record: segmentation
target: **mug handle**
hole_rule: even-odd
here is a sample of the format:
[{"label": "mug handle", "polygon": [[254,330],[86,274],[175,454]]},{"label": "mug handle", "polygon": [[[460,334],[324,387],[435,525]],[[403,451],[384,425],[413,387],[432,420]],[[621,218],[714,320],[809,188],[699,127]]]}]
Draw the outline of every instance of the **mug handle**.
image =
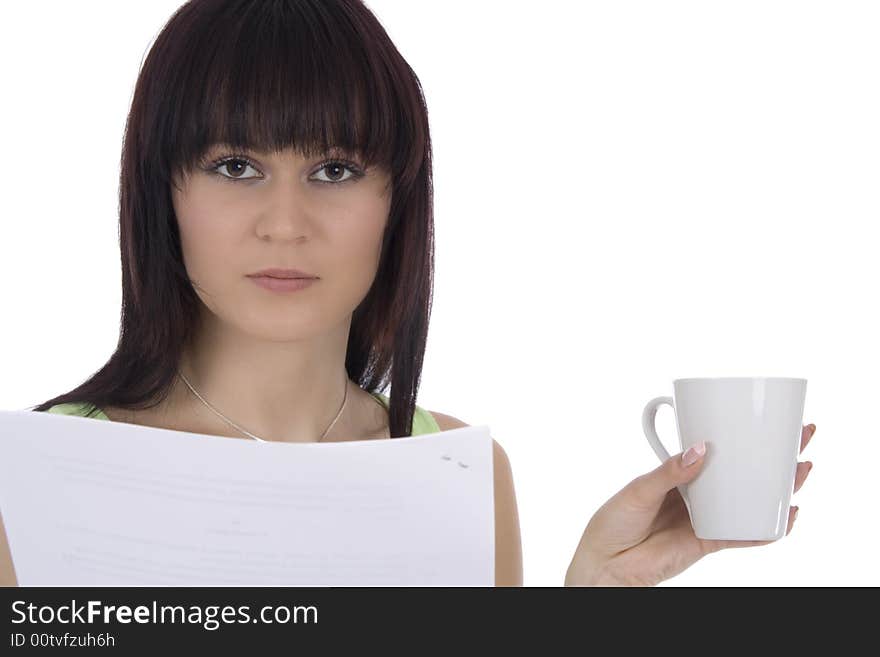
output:
[{"label": "mug handle", "polygon": [[[656,431],[655,419],[657,411],[662,404],[666,404],[675,410],[673,398],[666,396],[661,396],[653,399],[646,405],[643,411],[642,420],[643,430],[648,441],[654,451],[660,460],[664,462],[671,457],[661,441]],[[690,503],[684,485],[679,485],[677,487],[684,501],[690,516]]]}]

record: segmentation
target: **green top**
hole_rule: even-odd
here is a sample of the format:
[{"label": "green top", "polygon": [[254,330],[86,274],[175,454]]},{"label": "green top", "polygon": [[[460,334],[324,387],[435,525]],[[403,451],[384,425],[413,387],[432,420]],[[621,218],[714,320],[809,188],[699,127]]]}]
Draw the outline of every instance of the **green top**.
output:
[{"label": "green top", "polygon": [[[432,414],[417,405],[414,414],[412,430],[412,436],[440,432],[440,428]],[[86,416],[92,406],[84,402],[70,402],[50,407],[46,412],[56,414]],[[380,393],[370,393],[387,408],[389,400],[387,396]],[[108,417],[99,409],[93,417],[97,419],[109,421]]]}]

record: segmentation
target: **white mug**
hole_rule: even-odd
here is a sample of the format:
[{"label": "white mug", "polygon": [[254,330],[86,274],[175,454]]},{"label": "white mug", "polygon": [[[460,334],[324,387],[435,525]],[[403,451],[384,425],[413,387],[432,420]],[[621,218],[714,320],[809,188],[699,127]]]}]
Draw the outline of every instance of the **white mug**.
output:
[{"label": "white mug", "polygon": [[643,430],[651,446],[662,462],[670,458],[656,432],[655,417],[660,404],[667,404],[673,407],[681,452],[703,440],[707,447],[701,472],[689,483],[677,487],[683,498],[696,536],[702,539],[740,540],[777,540],[785,535],[799,452],[807,381],[799,378],[748,377],[679,378],[673,381],[674,397],[656,397],[645,406],[642,418]]}]

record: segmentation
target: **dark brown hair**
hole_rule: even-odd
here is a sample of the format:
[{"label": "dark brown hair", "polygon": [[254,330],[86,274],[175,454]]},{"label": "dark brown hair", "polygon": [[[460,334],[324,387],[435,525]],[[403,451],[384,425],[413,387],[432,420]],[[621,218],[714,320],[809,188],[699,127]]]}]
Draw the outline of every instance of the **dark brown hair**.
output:
[{"label": "dark brown hair", "polygon": [[353,313],[345,363],[349,377],[367,391],[382,391],[390,384],[389,422],[391,437],[410,436],[432,304],[434,243],[431,148],[426,105],[419,80],[369,9],[359,0],[189,0],[172,15],[150,49],[138,76],[123,141],[119,195],[122,300],[119,341],[107,363],[80,386],[30,409],[39,412],[65,402],[86,402],[94,406],[89,416],[105,405],[144,410],[161,402],[171,390],[182,353],[196,333],[200,302],[185,269],[170,190],[178,172],[193,170],[210,144],[223,143],[240,150],[279,151],[291,146],[311,158],[337,146],[360,155],[364,166],[379,165],[391,173],[392,199],[377,275],[368,293]]}]

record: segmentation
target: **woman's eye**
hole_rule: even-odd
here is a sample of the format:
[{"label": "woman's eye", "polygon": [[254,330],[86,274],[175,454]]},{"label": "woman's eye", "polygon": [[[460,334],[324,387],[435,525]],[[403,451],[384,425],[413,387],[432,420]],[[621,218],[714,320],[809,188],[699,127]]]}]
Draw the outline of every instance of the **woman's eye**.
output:
[{"label": "woman's eye", "polygon": [[[321,182],[337,183],[344,182],[354,177],[356,177],[358,172],[344,163],[335,161],[324,164],[318,172],[319,173],[326,171],[331,172],[328,179],[321,180]],[[347,169],[351,174],[347,177],[342,177],[345,173]]]},{"label": "woman's eye", "polygon": [[239,174],[227,176],[225,173],[218,174],[224,177],[235,180],[242,179],[252,179],[253,177],[242,178],[241,173],[249,167],[254,168],[251,164],[245,160],[237,158],[230,158],[219,163],[211,169],[212,172],[217,173],[221,170],[225,170],[230,173]]}]

